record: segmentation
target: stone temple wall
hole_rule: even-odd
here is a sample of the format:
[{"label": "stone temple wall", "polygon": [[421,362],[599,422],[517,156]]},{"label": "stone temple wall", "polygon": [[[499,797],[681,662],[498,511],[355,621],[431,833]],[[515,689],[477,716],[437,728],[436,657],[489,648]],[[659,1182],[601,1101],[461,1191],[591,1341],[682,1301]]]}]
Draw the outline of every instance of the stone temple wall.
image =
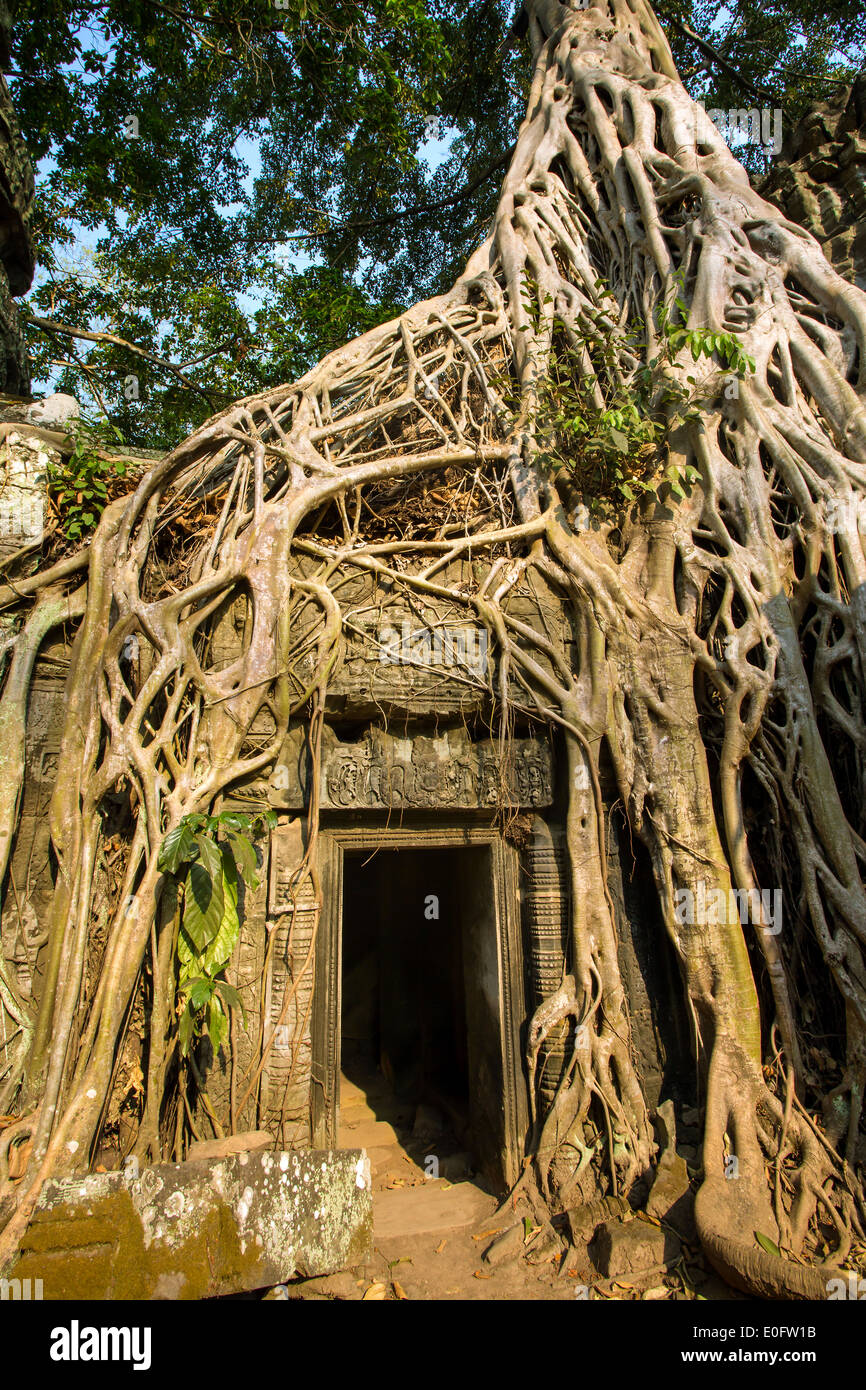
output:
[{"label": "stone temple wall", "polygon": [[[409,615],[367,572],[349,572],[340,593],[346,614],[344,659],[331,678],[322,748],[321,826],[324,839],[341,828],[371,827],[387,845],[388,828],[415,826],[419,843],[449,827],[490,825],[503,799],[515,816],[518,852],[517,915],[521,925],[522,976],[518,1009],[523,1033],[535,1007],[561,983],[568,951],[569,905],[564,844],[565,798],[557,738],[539,727],[516,727],[509,767],[502,773],[487,699],[462,677],[467,663],[483,661],[482,634],[467,627],[465,610],[450,612],[421,605]],[[268,1127],[283,1145],[328,1144],[328,1135],[317,1128],[317,1093],[329,1083],[317,1070],[334,1042],[318,1035],[315,989],[322,991],[333,962],[322,956],[321,937],[333,938],[332,926],[321,917],[340,910],[329,890],[327,852],[323,852],[323,902],[318,905],[310,878],[296,879],[307,831],[303,810],[310,777],[303,725],[293,726],[270,778],[236,788],[225,806],[276,810],[281,818],[264,851],[261,888],[250,897],[230,978],[243,995],[249,1014],[247,1031],[233,1030],[234,1064],[229,1046],[210,1068],[207,1088],[221,1116],[249,1128]],[[619,837],[610,835],[608,872],[619,915],[621,965],[630,1001],[636,1056],[651,1100],[690,1093],[689,1045],[676,969],[654,902],[647,861],[622,852]],[[513,604],[523,621],[543,625],[567,661],[573,659],[568,621],[551,591],[518,591]],[[213,660],[222,666],[237,658],[245,624],[241,599],[219,622],[212,645]],[[551,1098],[571,1040],[552,1038],[542,1088]],[[250,730],[250,750],[273,733],[269,715]],[[609,807],[617,800],[614,786],[604,788]],[[467,579],[455,570],[448,583]]]},{"label": "stone temple wall", "polygon": [[[269,1130],[281,1147],[328,1147],[335,1142],[333,1120],[336,1015],[324,1017],[322,1000],[334,997],[340,888],[336,877],[340,836],[370,834],[384,847],[474,844],[492,845],[498,917],[513,924],[501,997],[514,1025],[504,1086],[518,1093],[513,1112],[526,1118],[524,1047],[528,1019],[562,980],[569,951],[569,898],[564,848],[565,792],[559,734],[524,720],[515,724],[506,767],[501,767],[490,699],[475,678],[479,672],[496,678],[495,659],[463,610],[419,607],[408,613],[374,575],[348,571],[340,595],[346,616],[344,657],[331,679],[323,740],[321,883],[298,873],[308,831],[304,810],[310,774],[303,724],[293,724],[271,776],[234,788],[217,809],[275,810],[279,822],[263,846],[259,887],[243,893],[241,935],[227,974],[243,998],[247,1018],[233,1014],[230,1035],[217,1056],[204,1060],[209,1099],[224,1130]],[[3,951],[23,996],[38,996],[53,874],[46,815],[61,741],[68,651],[60,640],[43,652],[30,703],[24,802],[0,924]],[[635,1055],[651,1101],[687,1093],[689,1037],[675,1026],[681,991],[654,903],[647,862],[636,859],[626,837],[610,833],[608,873],[619,920],[621,965],[631,1010]],[[512,612],[534,626],[542,625],[564,660],[574,663],[573,634],[554,593],[539,587],[515,591]],[[236,659],[244,639],[243,599],[220,616],[211,641],[212,660],[220,666]],[[542,1087],[551,1098],[571,1041],[566,1035],[550,1040]],[[249,731],[248,753],[272,736],[273,727],[266,714]],[[123,1087],[145,1059],[129,1056],[118,1071]],[[452,585],[480,578],[456,569],[445,578]],[[609,776],[601,783],[609,809],[617,799]],[[207,1136],[211,1122],[200,1108],[200,1134]]]}]

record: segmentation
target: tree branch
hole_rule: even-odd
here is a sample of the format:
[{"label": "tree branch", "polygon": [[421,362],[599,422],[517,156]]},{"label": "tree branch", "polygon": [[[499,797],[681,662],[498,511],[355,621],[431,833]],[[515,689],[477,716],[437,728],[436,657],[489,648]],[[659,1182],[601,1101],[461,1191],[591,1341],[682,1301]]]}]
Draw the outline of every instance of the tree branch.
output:
[{"label": "tree branch", "polygon": [[512,145],[467,186],[458,193],[446,198],[399,210],[375,219],[342,223],[323,231],[304,234],[290,235],[285,239],[297,241],[317,239],[348,230],[363,230],[392,224],[406,217],[422,215],[440,210],[466,200],[495,172],[510,161],[516,147]]},{"label": "tree branch", "polygon": [[[42,331],[52,334],[58,333],[78,339],[100,343],[108,343],[119,346],[172,373],[186,388],[198,392],[212,407],[214,402],[210,393],[187,378],[178,366],[119,336],[108,332],[97,332],[75,328],[55,320],[42,318],[21,309],[21,316],[26,322]],[[212,356],[223,350],[234,341],[236,334],[205,356]],[[185,365],[194,365],[207,359],[203,357]]]},{"label": "tree branch", "polygon": [[689,25],[673,17],[670,22],[683,36],[695,44],[702,53],[716,66],[720,68],[744,91],[756,100],[777,102],[777,96],[761,87],[754,86],[741,76],[737,69],[711,45],[697,34]]}]

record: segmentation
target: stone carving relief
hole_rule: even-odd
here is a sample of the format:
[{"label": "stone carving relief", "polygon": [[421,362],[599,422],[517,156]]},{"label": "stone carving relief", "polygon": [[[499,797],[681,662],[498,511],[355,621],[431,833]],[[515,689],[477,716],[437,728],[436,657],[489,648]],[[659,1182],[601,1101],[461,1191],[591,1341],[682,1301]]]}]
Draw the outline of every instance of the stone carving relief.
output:
[{"label": "stone carving relief", "polygon": [[[510,745],[504,767],[496,740],[473,743],[463,727],[435,736],[397,737],[373,726],[359,742],[342,743],[328,730],[323,741],[322,807],[336,809],[444,808],[481,809],[501,804],[532,807],[548,806],[553,800],[553,772],[551,746],[546,738],[516,739]],[[268,787],[270,804],[283,809],[303,809],[307,762],[300,729],[291,734]]]}]

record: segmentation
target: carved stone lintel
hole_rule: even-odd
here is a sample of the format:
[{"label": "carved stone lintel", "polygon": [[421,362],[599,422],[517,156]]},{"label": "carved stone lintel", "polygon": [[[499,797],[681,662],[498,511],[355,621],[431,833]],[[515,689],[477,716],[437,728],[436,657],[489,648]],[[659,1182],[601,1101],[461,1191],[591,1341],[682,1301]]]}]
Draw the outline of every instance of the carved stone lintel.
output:
[{"label": "carved stone lintel", "polygon": [[[549,806],[553,799],[553,771],[551,746],[546,738],[516,739],[509,744],[504,765],[495,739],[473,743],[464,728],[450,730],[436,737],[399,738],[373,726],[359,742],[340,743],[332,733],[323,740],[322,808],[331,809],[388,809],[392,808],[491,809],[498,805],[534,807]],[[308,760],[301,730],[292,731],[270,781],[269,800],[272,806],[287,810],[303,809],[308,778]]]}]

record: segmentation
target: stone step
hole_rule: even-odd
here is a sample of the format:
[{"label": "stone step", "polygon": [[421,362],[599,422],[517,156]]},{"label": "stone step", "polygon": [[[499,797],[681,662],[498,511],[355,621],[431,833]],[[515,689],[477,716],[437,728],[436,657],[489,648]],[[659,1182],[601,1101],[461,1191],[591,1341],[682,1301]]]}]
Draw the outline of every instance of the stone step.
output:
[{"label": "stone step", "polygon": [[449,1186],[433,1181],[423,1187],[378,1191],[373,1194],[374,1239],[402,1238],[463,1228],[476,1225],[489,1217],[496,1209],[496,1199],[469,1182]]},{"label": "stone step", "polygon": [[424,1171],[408,1157],[403,1149],[390,1146],[367,1150],[374,1176],[379,1177],[385,1175],[410,1179],[417,1179],[425,1177]]},{"label": "stone step", "polygon": [[403,1158],[403,1151],[398,1147],[390,1145],[373,1147],[367,1150],[372,1170],[378,1172],[388,1166],[396,1172],[399,1164],[408,1169],[409,1165]]},{"label": "stone step", "polygon": [[342,1074],[340,1075],[340,1104],[343,1105],[354,1099],[363,1101],[366,1100],[366,1091],[361,1087]]},{"label": "stone step", "polygon": [[341,1096],[339,1106],[339,1111],[341,1122],[345,1121],[356,1125],[363,1119],[375,1120],[380,1117],[363,1096],[350,1096],[347,1100]]},{"label": "stone step", "polygon": [[393,1126],[389,1122],[365,1119],[355,1125],[342,1116],[338,1131],[338,1148],[362,1148],[367,1150],[391,1146],[399,1147],[399,1139]]}]

